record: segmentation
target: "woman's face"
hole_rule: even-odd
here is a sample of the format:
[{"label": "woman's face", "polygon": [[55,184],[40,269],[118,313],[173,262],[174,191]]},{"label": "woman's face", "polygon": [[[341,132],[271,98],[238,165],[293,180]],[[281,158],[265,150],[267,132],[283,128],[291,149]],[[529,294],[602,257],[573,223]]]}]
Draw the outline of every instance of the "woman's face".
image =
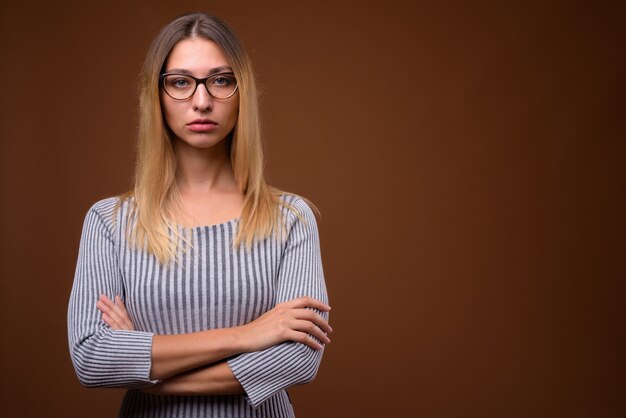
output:
[{"label": "woman's face", "polygon": [[[194,148],[210,148],[222,141],[233,130],[238,116],[239,98],[238,92],[226,99],[217,99],[210,96],[204,84],[199,83],[194,94],[188,100],[176,100],[164,92],[162,87],[160,95],[165,121],[177,139]],[[174,73],[187,74],[198,78],[202,78],[219,73],[232,73],[232,70],[219,46],[206,38],[195,37],[180,40],[171,51],[165,65],[165,73]]]}]

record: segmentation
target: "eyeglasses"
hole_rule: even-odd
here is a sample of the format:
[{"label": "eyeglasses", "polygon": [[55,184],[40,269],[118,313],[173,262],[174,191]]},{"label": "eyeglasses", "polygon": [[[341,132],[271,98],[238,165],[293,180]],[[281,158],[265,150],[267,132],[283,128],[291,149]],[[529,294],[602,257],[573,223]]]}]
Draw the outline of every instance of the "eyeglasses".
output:
[{"label": "eyeglasses", "polygon": [[220,73],[204,78],[197,78],[186,74],[166,73],[160,75],[160,83],[167,95],[176,100],[186,100],[194,95],[199,84],[204,84],[210,96],[217,99],[227,99],[234,95],[238,87],[238,83],[233,73]]}]

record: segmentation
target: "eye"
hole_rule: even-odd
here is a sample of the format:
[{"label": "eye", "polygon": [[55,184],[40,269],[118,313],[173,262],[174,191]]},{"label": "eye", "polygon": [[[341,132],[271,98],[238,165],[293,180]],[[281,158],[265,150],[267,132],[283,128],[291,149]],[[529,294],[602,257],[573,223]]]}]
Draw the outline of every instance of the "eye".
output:
[{"label": "eye", "polygon": [[190,84],[189,80],[185,78],[176,78],[172,80],[171,79],[171,84],[173,87],[182,88],[188,87]]},{"label": "eye", "polygon": [[166,88],[175,89],[187,89],[193,85],[192,80],[188,77],[180,75],[170,75],[165,78],[165,82]]},{"label": "eye", "polygon": [[216,87],[227,87],[233,84],[234,82],[234,77],[233,75],[225,74],[221,74],[216,76],[211,80],[211,85],[212,85]]},{"label": "eye", "polygon": [[183,87],[187,86],[189,84],[188,80],[184,79],[177,79],[172,81],[174,86]]}]

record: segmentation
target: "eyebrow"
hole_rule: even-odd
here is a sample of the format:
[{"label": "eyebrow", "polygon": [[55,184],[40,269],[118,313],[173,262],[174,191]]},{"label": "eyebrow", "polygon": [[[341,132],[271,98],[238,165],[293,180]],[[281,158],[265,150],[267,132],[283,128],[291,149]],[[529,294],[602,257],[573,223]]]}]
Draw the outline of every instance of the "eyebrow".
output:
[{"label": "eyebrow", "polygon": [[[224,72],[233,72],[232,68],[229,66],[219,66],[221,67],[216,67],[210,70],[209,71],[207,75],[208,76],[219,73]],[[175,73],[187,75],[193,75],[191,71],[184,69],[173,68],[173,69],[166,70],[165,73]]]}]

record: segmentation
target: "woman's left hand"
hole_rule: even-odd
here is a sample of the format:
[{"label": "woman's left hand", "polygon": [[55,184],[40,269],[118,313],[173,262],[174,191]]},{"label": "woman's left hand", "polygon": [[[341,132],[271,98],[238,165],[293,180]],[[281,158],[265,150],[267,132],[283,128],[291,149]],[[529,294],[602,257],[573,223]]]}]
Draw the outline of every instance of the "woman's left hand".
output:
[{"label": "woman's left hand", "polygon": [[114,330],[135,330],[134,324],[132,323],[124,304],[120,296],[115,295],[115,302],[113,301],[103,294],[100,297],[96,305],[98,309],[102,312],[102,320]]}]

